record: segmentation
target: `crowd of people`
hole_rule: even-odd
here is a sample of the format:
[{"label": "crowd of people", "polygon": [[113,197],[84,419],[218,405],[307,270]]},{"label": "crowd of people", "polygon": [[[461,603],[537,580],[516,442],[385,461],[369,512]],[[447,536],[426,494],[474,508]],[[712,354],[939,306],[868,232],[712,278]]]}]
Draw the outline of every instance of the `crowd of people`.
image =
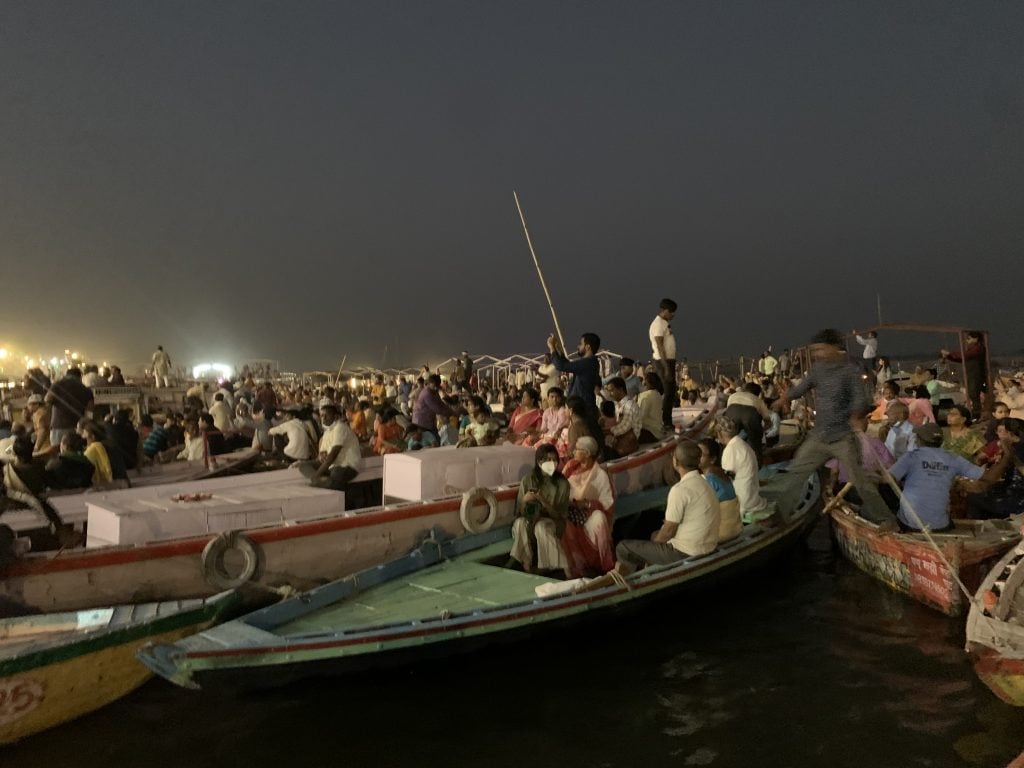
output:
[{"label": "crowd of people", "polygon": [[[185,393],[185,408],[134,420],[130,411],[96,408],[87,372],[71,367],[62,379],[50,383],[39,370],[27,373],[28,405],[21,419],[0,427],[0,458],[7,458],[3,483],[9,491],[39,496],[54,490],[109,487],[128,480],[128,471],[151,462],[208,461],[218,455],[247,447],[294,464],[316,486],[344,491],[358,474],[362,457],[451,446],[468,449],[508,442],[535,449],[534,469],[523,481],[517,501],[511,558],[518,567],[572,577],[619,571],[704,553],[740,533],[743,525],[779,522],[778,509],[791,509],[807,475],[827,463],[832,472],[830,488],[848,493],[864,517],[884,530],[947,529],[951,512],[985,518],[1024,511],[1024,422],[1014,416],[1024,404],[1018,381],[997,382],[992,417],[981,432],[971,423],[988,393],[968,376],[969,407],[941,402],[948,392],[934,368],[917,369],[909,380],[896,380],[888,360],[878,355],[877,333],[851,334],[864,350],[858,366],[848,359],[844,334],[830,330],[819,333],[808,347],[813,363],[807,371],[787,349],[776,358],[768,349],[742,378],[697,382],[686,365],[676,366],[677,347],[671,324],[678,306],[664,298],[649,327],[650,363],[621,358],[618,371],[602,376],[599,335],[582,333],[573,356],[567,355],[558,338],[549,335],[544,363],[534,371],[522,369],[496,389],[481,381],[467,352],[457,357],[453,375],[444,377],[424,366],[418,377],[376,375],[368,387],[308,386],[258,378],[247,368],[234,381],[196,382]],[[675,407],[716,413],[714,435],[699,442],[680,441],[672,459],[680,480],[672,489],[662,526],[647,540],[612,541],[614,493],[601,463],[659,441],[679,430],[672,420]],[[781,419],[808,416],[801,398],[813,390],[816,396],[814,425],[786,470],[762,486],[757,476],[767,451],[779,440]],[[978,359],[979,334],[967,334],[964,361]],[[164,371],[163,353],[157,349],[153,371]],[[893,492],[887,475],[905,484]]]}]

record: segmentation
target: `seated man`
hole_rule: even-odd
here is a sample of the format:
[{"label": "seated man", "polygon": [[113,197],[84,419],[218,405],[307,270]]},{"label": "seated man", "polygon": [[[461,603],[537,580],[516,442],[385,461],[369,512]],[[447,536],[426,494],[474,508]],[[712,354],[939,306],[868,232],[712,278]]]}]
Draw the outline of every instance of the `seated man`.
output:
[{"label": "seated man", "polygon": [[917,448],[917,441],[913,426],[909,420],[909,409],[907,405],[898,401],[891,404],[888,408],[886,415],[890,426],[884,442],[885,447],[895,460],[899,460],[905,454]]},{"label": "seated man", "polygon": [[297,466],[300,472],[311,480],[311,484],[320,487],[344,491],[351,480],[357,476],[360,467],[361,451],[358,439],[340,416],[339,408],[333,404],[326,404],[320,410],[321,420],[324,426],[324,433],[320,440],[318,459],[298,462]]},{"label": "seated man", "polygon": [[284,409],[282,422],[268,430],[268,434],[273,438],[279,436],[286,440],[282,450],[285,457],[297,461],[305,461],[310,459],[312,455],[312,447],[309,434],[302,421],[298,416],[298,410],[294,406]]},{"label": "seated man", "polygon": [[615,456],[623,456],[635,451],[639,448],[638,438],[641,428],[639,408],[635,399],[628,395],[625,382],[622,378],[617,376],[611,378],[606,387],[606,391],[611,399],[615,404],[615,421],[605,431],[605,442],[607,447],[613,450]]},{"label": "seated man", "polygon": [[740,504],[740,512],[744,523],[752,523],[764,520],[771,516],[767,501],[760,493],[757,458],[752,448],[739,435],[739,425],[724,415],[718,422],[718,442],[724,446],[721,463],[723,469],[732,477],[736,494]]},{"label": "seated man", "polygon": [[771,420],[769,411],[761,395],[762,391],[759,384],[752,382],[748,382],[742,388],[729,397],[724,415],[735,422],[740,430],[746,433],[746,440],[753,450],[759,466],[762,458],[764,435],[764,425]]},{"label": "seated man", "polygon": [[614,378],[621,378],[624,382],[627,393],[635,399],[642,389],[642,382],[640,378],[636,373],[635,360],[625,357],[620,359],[620,366],[618,375],[612,375],[604,378],[602,384],[607,387]]},{"label": "seated man", "polygon": [[677,445],[673,454],[673,466],[681,478],[669,491],[664,522],[660,530],[653,534],[650,541],[627,539],[617,545],[615,570],[625,576],[646,565],[671,564],[687,557],[708,554],[716,548],[719,538],[720,514],[719,503],[711,487],[700,474],[701,451],[696,443],[685,439]]},{"label": "seated man", "polygon": [[60,446],[60,455],[51,460],[46,466],[45,481],[48,488],[56,490],[63,490],[81,488],[89,488],[92,484],[95,470],[92,464],[84,454],[85,447],[85,440],[76,433],[69,433],[63,437]]},{"label": "seated man", "polygon": [[915,429],[920,447],[905,454],[890,468],[893,479],[904,481],[898,516],[901,529],[913,531],[920,530],[922,524],[932,531],[940,532],[953,528],[948,511],[950,488],[958,476],[971,480],[980,480],[986,485],[997,480],[1008,465],[1012,450],[995,466],[987,471],[965,459],[940,448],[944,434],[938,425],[929,423]]}]

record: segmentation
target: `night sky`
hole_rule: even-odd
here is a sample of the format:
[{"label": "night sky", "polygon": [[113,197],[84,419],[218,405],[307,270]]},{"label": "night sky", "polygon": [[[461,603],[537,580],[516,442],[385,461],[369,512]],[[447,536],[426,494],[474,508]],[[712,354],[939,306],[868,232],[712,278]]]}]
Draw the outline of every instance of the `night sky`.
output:
[{"label": "night sky", "polygon": [[988,327],[996,350],[1020,348],[1024,229],[1024,4],[1013,2],[910,3],[620,2],[47,2],[0,0],[0,343],[29,355],[78,347],[94,358],[139,366],[161,342],[178,363],[272,357],[289,370],[333,369],[345,354],[349,364],[419,366],[461,352],[504,354],[541,351],[552,324],[511,196],[517,189],[568,345],[592,329],[616,352],[648,358],[647,328],[663,295],[677,299],[679,354],[694,360],[792,346],[823,325],[849,329],[876,321],[876,292],[881,294],[883,318]]}]

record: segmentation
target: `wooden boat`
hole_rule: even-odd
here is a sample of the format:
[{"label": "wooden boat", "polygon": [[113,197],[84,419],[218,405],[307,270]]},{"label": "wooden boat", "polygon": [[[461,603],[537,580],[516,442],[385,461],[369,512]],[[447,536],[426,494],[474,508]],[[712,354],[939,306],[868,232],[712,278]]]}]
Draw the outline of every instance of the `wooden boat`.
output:
[{"label": "wooden boat", "polygon": [[145,641],[172,642],[212,624],[240,600],[234,592],[225,592],[211,599],[121,606],[69,613],[38,615],[0,621],[0,744],[10,743],[95,710],[129,693],[148,679],[152,674],[133,657],[136,651]]},{"label": "wooden boat", "polygon": [[[950,571],[922,534],[902,533],[882,534],[876,525],[862,518],[845,502],[830,512],[833,535],[844,555],[859,568],[892,588],[950,616],[960,616],[965,608],[965,599]],[[1021,540],[1017,527],[1005,521],[954,520],[955,530],[931,535],[968,589],[976,589],[986,574],[1005,553]]]},{"label": "wooden boat", "polygon": [[1016,706],[1024,706],[1024,581],[1024,544],[1019,544],[1001,559],[983,580],[970,607],[967,622],[967,649],[973,660],[975,670],[981,680],[1003,701]]},{"label": "wooden boat", "polygon": [[712,553],[670,565],[649,567],[616,582],[605,576],[580,591],[540,597],[552,583],[546,578],[497,566],[508,558],[511,531],[504,529],[444,541],[433,535],[407,556],[313,590],[173,644],[150,644],[138,652],[143,662],[160,675],[184,687],[214,686],[257,687],[318,674],[362,670],[476,649],[494,643],[512,641],[532,633],[642,605],[659,598],[736,575],[766,561],[797,540],[819,515],[820,484],[814,475],[801,502],[772,528],[762,523],[746,526],[739,536],[722,544]]},{"label": "wooden boat", "polygon": [[[453,536],[467,533],[466,517],[474,528],[483,514],[466,492],[428,501],[396,503],[352,511],[340,509],[315,520],[296,521],[275,510],[252,524],[241,522],[187,537],[91,549],[32,553],[0,569],[0,598],[39,611],[73,610],[100,605],[205,597],[221,589],[243,583],[268,587],[287,583],[297,589],[308,589],[409,552],[424,531],[438,527]],[[621,503],[647,508],[663,505],[671,476],[670,456],[675,444],[674,436],[605,465]],[[493,526],[511,524],[517,483],[493,488]],[[238,573],[246,578],[220,579],[210,561],[213,550],[223,555],[226,547],[243,560]],[[259,473],[250,482],[270,482]]]}]

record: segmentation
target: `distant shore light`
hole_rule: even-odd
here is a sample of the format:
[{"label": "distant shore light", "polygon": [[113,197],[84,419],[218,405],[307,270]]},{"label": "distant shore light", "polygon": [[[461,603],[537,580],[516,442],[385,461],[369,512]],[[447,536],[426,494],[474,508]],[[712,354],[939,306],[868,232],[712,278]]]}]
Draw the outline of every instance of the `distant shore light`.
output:
[{"label": "distant shore light", "polygon": [[233,370],[232,366],[221,363],[205,363],[194,366],[192,371],[194,378],[201,378],[210,377],[215,374],[216,378],[229,379],[233,374]]}]

